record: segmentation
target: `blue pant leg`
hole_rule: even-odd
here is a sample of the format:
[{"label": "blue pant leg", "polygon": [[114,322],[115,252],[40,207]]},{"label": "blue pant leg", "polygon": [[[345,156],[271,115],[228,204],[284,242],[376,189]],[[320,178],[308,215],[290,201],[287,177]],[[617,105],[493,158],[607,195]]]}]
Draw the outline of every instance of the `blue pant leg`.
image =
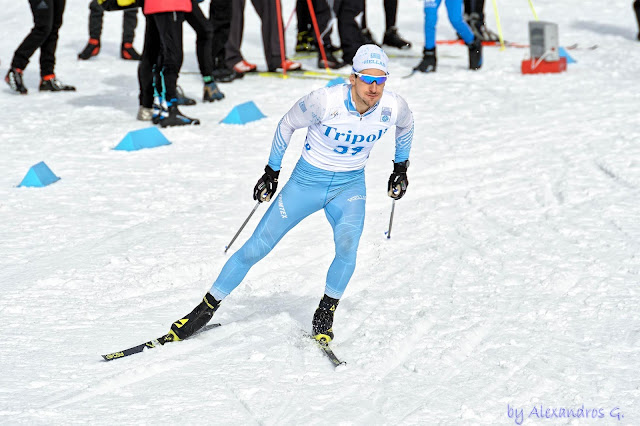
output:
[{"label": "blue pant leg", "polygon": [[472,43],[475,37],[472,31],[468,25],[463,18],[463,11],[462,0],[445,0],[445,5],[447,9],[449,19],[452,25],[456,31],[462,38],[467,45]]},{"label": "blue pant leg", "polygon": [[438,9],[441,3],[441,0],[424,0],[424,9],[425,19],[424,23],[425,39],[425,49],[433,49],[436,45],[436,30],[437,18]]},{"label": "blue pant leg", "polygon": [[335,256],[327,274],[325,294],[336,299],[341,298],[350,279],[355,269],[357,251],[364,224],[366,199],[366,189],[363,177],[361,180],[345,189],[325,206],[325,214],[333,229],[335,248]]},{"label": "blue pant leg", "polygon": [[285,234],[303,219],[312,213],[321,209],[325,198],[326,186],[323,191],[311,190],[307,187],[303,187],[290,179],[282,190],[271,204],[252,235],[247,241],[225,264],[211,288],[210,293],[218,300],[222,300],[236,288],[244,278],[252,266],[267,255],[275,246]]}]

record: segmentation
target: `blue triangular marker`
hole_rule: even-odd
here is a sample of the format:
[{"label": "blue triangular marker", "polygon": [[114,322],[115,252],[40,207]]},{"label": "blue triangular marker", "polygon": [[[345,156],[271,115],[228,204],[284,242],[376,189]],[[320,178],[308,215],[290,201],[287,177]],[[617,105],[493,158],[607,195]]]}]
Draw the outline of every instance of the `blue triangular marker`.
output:
[{"label": "blue triangular marker", "polygon": [[169,145],[172,143],[155,127],[146,128],[129,132],[114,149],[115,150],[133,151],[145,148],[152,148],[165,145]]},{"label": "blue triangular marker", "polygon": [[31,167],[22,181],[17,187],[44,187],[61,179],[55,175],[44,162],[40,162],[35,165]]},{"label": "blue triangular marker", "polygon": [[559,47],[559,56],[561,57],[565,57],[567,62],[567,64],[576,63],[578,62],[570,56],[564,47]]},{"label": "blue triangular marker", "polygon": [[232,110],[220,123],[231,124],[245,124],[249,122],[258,120],[266,117],[258,108],[253,101],[250,101],[245,103],[235,106]]},{"label": "blue triangular marker", "polygon": [[336,77],[328,82],[326,86],[327,87],[331,87],[337,85],[346,83],[345,79],[341,77]]}]

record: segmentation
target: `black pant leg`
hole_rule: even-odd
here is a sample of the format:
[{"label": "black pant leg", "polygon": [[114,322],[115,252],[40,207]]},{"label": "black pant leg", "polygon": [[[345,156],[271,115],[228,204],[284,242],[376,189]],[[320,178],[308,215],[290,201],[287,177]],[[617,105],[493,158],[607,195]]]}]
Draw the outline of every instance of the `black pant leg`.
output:
[{"label": "black pant leg", "polygon": [[211,23],[213,31],[212,54],[215,68],[219,68],[224,67],[225,57],[225,45],[229,37],[232,15],[232,7],[231,0],[211,0],[210,7],[210,12],[209,19]]},{"label": "black pant leg", "polygon": [[635,0],[635,2],[633,4],[637,20],[639,29],[640,31],[640,0]]},{"label": "black pant leg", "polygon": [[483,22],[484,24],[485,18],[484,12],[485,0],[474,0],[474,12],[478,14],[480,18],[481,22]]},{"label": "black pant leg", "polygon": [[366,7],[366,0],[362,0],[363,5],[362,12],[361,28],[363,29],[368,28],[367,26]]},{"label": "black pant leg", "polygon": [[193,28],[197,35],[196,44],[196,53],[200,71],[202,76],[211,76],[213,71],[212,43],[213,39],[213,30],[210,22],[204,15],[198,5],[197,0],[192,0],[192,12],[185,14],[185,19],[189,25]]},{"label": "black pant leg", "polygon": [[[282,60],[280,46],[280,38],[278,20],[281,22],[282,28],[284,28],[284,23],[282,23],[282,16],[277,13],[275,0],[252,0],[252,3],[261,20],[261,32],[265,57],[268,69],[275,69],[281,66]],[[284,45],[284,36],[283,43]]]},{"label": "black pant leg", "polygon": [[160,40],[157,27],[152,14],[144,17],[146,22],[145,28],[144,45],[138,68],[139,94],[139,104],[144,107],[151,108],[153,104],[153,75],[154,67],[158,61],[160,53]]},{"label": "black pant leg", "polygon": [[100,40],[103,26],[103,18],[104,12],[101,6],[99,5],[97,0],[92,0],[89,5],[90,12],[89,17],[89,37],[95,39]]},{"label": "black pant leg", "polygon": [[46,8],[39,6],[42,4],[41,0],[31,0],[29,1],[33,16],[34,25],[31,31],[15,51],[11,66],[14,68],[25,69],[28,64],[30,59],[33,54],[45,41],[52,30],[54,13],[54,0],[44,0],[44,4],[46,4]]},{"label": "black pant leg", "polygon": [[310,16],[309,8],[308,7],[307,0],[296,0],[296,7],[297,29],[298,33],[303,31],[307,31],[312,24]]},{"label": "black pant leg", "polygon": [[473,4],[472,6],[473,0],[464,0],[464,10],[463,8],[464,14],[468,14],[467,15],[473,12]]},{"label": "black pant leg", "polygon": [[[331,31],[327,30],[328,27],[331,21],[331,11],[330,6],[326,0],[312,0],[312,5],[314,9],[315,14],[320,33],[323,41],[323,45],[327,46],[331,44]],[[315,39],[315,30],[313,28],[312,30]]]},{"label": "black pant leg", "polygon": [[183,37],[182,26],[184,19],[184,12],[168,12],[151,15],[155,20],[160,40],[161,52],[161,70],[163,75],[165,86],[165,96],[168,102],[177,98],[177,82],[178,76],[183,60]]},{"label": "black pant leg", "polygon": [[240,49],[244,27],[244,10],[246,2],[245,0],[231,0],[232,8],[231,20],[229,36],[225,45],[225,63],[228,68],[232,68],[237,63],[243,59]]},{"label": "black pant leg", "polygon": [[398,0],[384,0],[385,20],[387,30],[392,27],[396,27],[396,21],[398,5]]},{"label": "black pant leg", "polygon": [[338,29],[343,51],[343,60],[347,63],[351,64],[357,50],[363,43],[361,29],[356,20],[356,16],[362,12],[364,5],[363,0],[340,0],[335,2],[338,8],[336,11],[338,20]]},{"label": "black pant leg", "polygon": [[55,64],[55,54],[57,46],[59,30],[62,24],[66,0],[53,0],[53,20],[51,30],[48,36],[40,47],[40,71],[42,77],[54,74]]},{"label": "black pant leg", "polygon": [[123,11],[123,22],[122,43],[133,43],[135,35],[135,30],[137,26],[138,19],[137,14],[139,9],[132,9]]}]

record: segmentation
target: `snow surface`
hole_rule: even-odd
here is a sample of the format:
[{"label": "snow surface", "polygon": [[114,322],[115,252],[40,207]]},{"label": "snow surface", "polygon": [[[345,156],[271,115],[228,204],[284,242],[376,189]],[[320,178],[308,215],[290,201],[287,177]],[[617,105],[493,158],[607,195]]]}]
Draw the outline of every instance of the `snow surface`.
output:
[{"label": "snow surface", "polygon": [[[223,102],[184,108],[184,112],[203,120],[200,127],[162,130],[173,145],[129,153],[112,150],[128,131],[146,126],[135,120],[137,105],[136,64],[118,60],[121,15],[106,15],[102,54],[86,63],[75,60],[87,38],[87,1],[69,0],[59,43],[57,74],[62,81],[77,85],[77,93],[38,94],[38,53],[25,73],[29,96],[13,96],[2,83],[0,117],[0,279],[2,339],[0,346],[0,423],[9,425],[126,424],[394,424],[423,425],[569,424],[573,425],[640,424],[640,296],[640,130],[638,86],[640,51],[630,0],[537,0],[534,4],[541,19],[559,23],[561,45],[600,46],[595,50],[569,51],[578,62],[561,75],[522,76],[518,68],[527,50],[485,48],[485,65],[479,73],[466,70],[467,52],[463,46],[440,46],[438,73],[402,79],[420,59],[423,18],[420,1],[400,2],[400,33],[412,41],[414,58],[394,58],[387,87],[405,96],[416,117],[409,192],[396,206],[392,239],[385,239],[391,205],[385,191],[393,154],[392,132],[374,149],[367,168],[368,212],[356,271],[336,314],[334,350],[349,365],[336,371],[304,335],[323,290],[326,270],[333,256],[332,230],[320,212],[294,229],[224,303],[214,319],[224,326],[184,341],[106,364],[99,355],[133,346],[165,333],[172,322],[195,307],[228,257],[222,251],[254,205],[250,193],[267,160],[275,125],[298,97],[326,83],[321,80],[271,79],[252,76],[221,88],[227,96]],[[27,2],[2,1],[0,53],[3,74],[32,21]],[[499,1],[501,21],[507,40],[527,42],[528,1]],[[180,83],[187,93],[199,97],[202,89],[195,58],[193,32],[185,23],[185,61]],[[217,124],[233,106],[253,99],[268,118],[243,126]],[[43,160],[62,180],[45,188],[15,188],[31,166]],[[256,13],[247,5],[246,58],[265,68]],[[286,181],[301,151],[304,132],[297,132],[283,164],[282,182]],[[368,0],[370,28],[379,39],[383,31],[382,1]],[[584,409],[590,418],[552,417],[563,409]],[[265,208],[261,206],[231,252],[249,236]],[[442,7],[439,38],[454,37]],[[496,29],[492,2],[486,2],[489,27]],[[295,20],[287,34],[289,52],[293,52]],[[141,48],[144,22],[141,18],[135,45]],[[295,3],[284,0],[285,22]]]}]

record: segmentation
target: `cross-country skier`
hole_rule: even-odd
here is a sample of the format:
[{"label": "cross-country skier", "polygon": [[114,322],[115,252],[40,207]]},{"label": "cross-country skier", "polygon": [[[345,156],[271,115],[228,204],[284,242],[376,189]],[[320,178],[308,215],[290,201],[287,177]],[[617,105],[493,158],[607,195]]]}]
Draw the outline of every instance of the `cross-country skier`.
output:
[{"label": "cross-country skier", "polygon": [[[475,35],[469,26],[464,20],[462,14],[462,0],[444,0],[450,22],[460,36],[468,47],[469,51],[469,68],[476,71],[482,67],[482,40]],[[435,72],[437,63],[436,54],[436,33],[437,13],[442,0],[424,0],[424,9],[425,19],[424,23],[425,37],[425,44],[423,52],[423,59],[413,70],[424,72]]]},{"label": "cross-country skier", "polygon": [[276,192],[282,159],[295,129],[307,128],[307,135],[302,154],[289,180],[265,214],[251,237],[227,262],[201,303],[190,313],[172,324],[167,341],[185,339],[207,324],[223,299],[239,285],[252,266],[268,254],[287,232],[312,213],[323,210],[333,229],[335,245],[335,257],[328,271],[324,295],[313,317],[313,336],[320,341],[330,341],[333,337],[332,325],[335,310],[355,269],[357,250],[364,223],[366,195],[364,167],[375,143],[392,127],[396,125],[394,167],[388,183],[388,196],[398,200],[405,194],[408,184],[407,173],[414,123],[411,111],[403,97],[383,89],[388,76],[387,68],[388,58],[382,49],[375,45],[364,45],[358,49],[354,58],[350,83],[316,90],[298,100],[278,124],[265,172],[254,187],[253,200],[270,201]]}]

